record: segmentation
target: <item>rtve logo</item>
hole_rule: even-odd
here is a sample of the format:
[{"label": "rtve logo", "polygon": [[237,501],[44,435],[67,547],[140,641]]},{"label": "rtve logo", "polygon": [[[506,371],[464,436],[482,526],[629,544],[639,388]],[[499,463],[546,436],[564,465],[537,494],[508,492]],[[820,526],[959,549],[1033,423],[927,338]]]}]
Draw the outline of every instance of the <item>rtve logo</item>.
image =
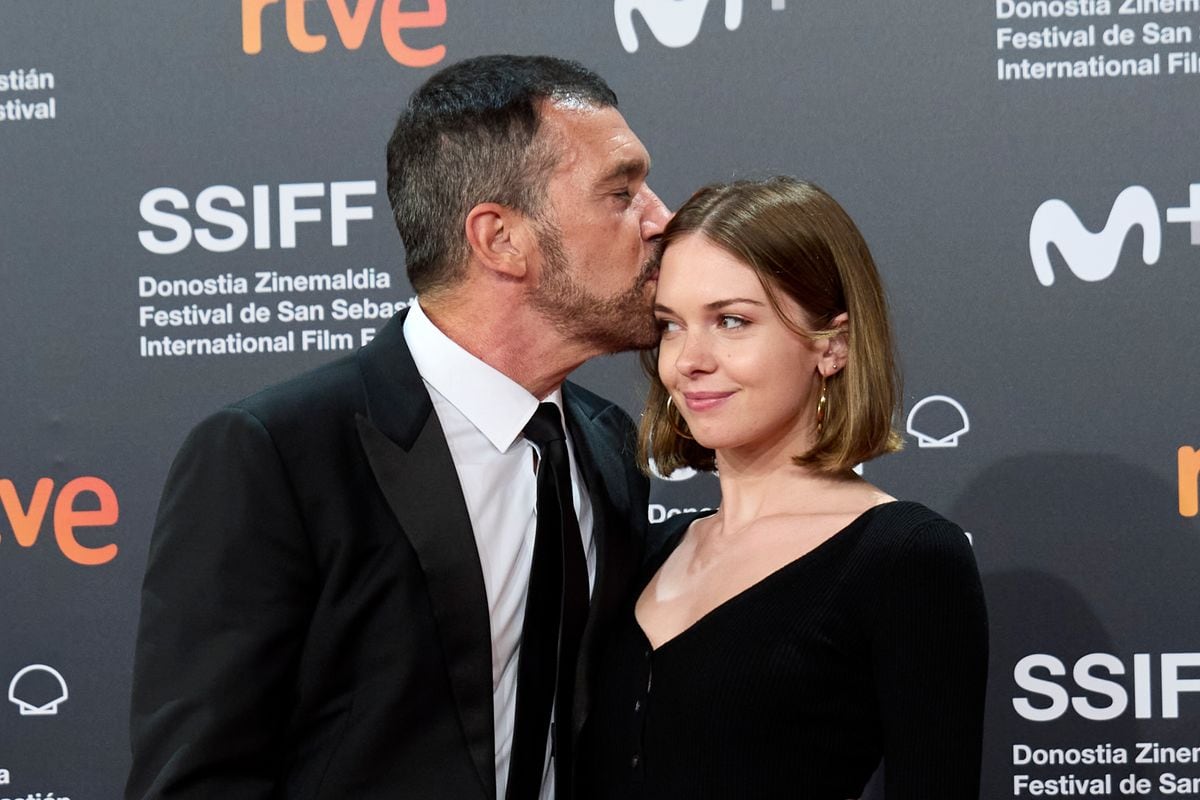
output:
[{"label": "rtve logo", "polygon": [[1180,515],[1186,517],[1195,517],[1200,511],[1200,450],[1187,446],[1183,446],[1178,449],[1178,498]]},{"label": "rtve logo", "polygon": [[[1044,286],[1050,286],[1056,281],[1050,256],[1050,245],[1055,246],[1071,272],[1082,280],[1090,282],[1103,281],[1115,271],[1125,240],[1135,227],[1142,230],[1142,260],[1147,266],[1156,264],[1161,253],[1162,231],[1158,204],[1149,190],[1141,186],[1130,186],[1119,194],[1113,204],[1104,227],[1095,233],[1088,229],[1068,204],[1061,199],[1051,199],[1041,204],[1034,214],[1029,230],[1029,252],[1039,282]],[[1168,223],[1191,223],[1191,244],[1200,245],[1200,184],[1191,184],[1190,189],[1190,206],[1167,209],[1166,219]]]},{"label": "rtve logo", "polygon": [[[614,15],[619,36],[624,49],[631,54],[639,49],[639,41],[633,18],[634,12],[638,12],[654,37],[662,44],[671,48],[680,48],[692,43],[698,36],[710,0],[614,0]],[[735,30],[740,26],[743,14],[743,0],[724,0],[724,23],[727,30]],[[771,0],[771,10],[784,10],[786,0]]]},{"label": "rtve logo", "polygon": [[[12,480],[0,477],[0,506],[16,543],[23,548],[30,548],[37,542],[53,498],[52,528],[58,548],[65,557],[76,564],[91,566],[106,564],[116,557],[119,548],[113,543],[91,546],[81,543],[75,534],[78,528],[108,527],[116,524],[119,517],[119,504],[114,489],[105,481],[93,475],[73,478],[63,485],[54,499],[55,484],[51,478],[39,478],[27,503],[22,501]],[[95,499],[78,503],[85,508],[77,508],[77,501],[87,496]]]},{"label": "rtve logo", "polygon": [[[413,48],[402,39],[402,31],[409,29],[443,27],[446,21],[446,0],[427,0],[425,10],[400,10],[405,0],[356,0],[352,12],[350,0],[324,0],[329,16],[343,46],[350,50],[360,49],[371,24],[376,6],[380,4],[379,31],[384,47],[393,60],[407,67],[427,67],[442,61],[447,49],[441,44],[426,48]],[[327,46],[327,35],[309,33],[306,20],[306,9],[320,5],[314,0],[284,0],[283,21],[288,41],[295,50],[305,53],[319,52]],[[242,0],[242,46],[245,53],[256,56],[262,50],[264,12],[267,6],[277,4],[281,0]],[[268,15],[273,24],[278,24],[278,14]]]}]

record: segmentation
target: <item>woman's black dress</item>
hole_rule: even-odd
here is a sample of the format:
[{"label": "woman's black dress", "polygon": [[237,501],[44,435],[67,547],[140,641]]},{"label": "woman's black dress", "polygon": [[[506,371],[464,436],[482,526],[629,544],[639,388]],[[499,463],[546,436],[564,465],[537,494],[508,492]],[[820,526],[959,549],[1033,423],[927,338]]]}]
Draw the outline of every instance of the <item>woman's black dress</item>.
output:
[{"label": "woman's black dress", "polygon": [[[883,757],[887,800],[974,800],[978,792],[987,648],[985,603],[971,547],[961,529],[918,503],[893,502],[870,509],[822,544],[725,602],[674,638],[653,650],[633,616],[636,597],[630,598],[603,657],[580,758],[582,796],[601,800],[729,798],[835,800],[858,797]],[[643,588],[698,514],[670,519],[665,546],[649,563],[640,583]]]}]

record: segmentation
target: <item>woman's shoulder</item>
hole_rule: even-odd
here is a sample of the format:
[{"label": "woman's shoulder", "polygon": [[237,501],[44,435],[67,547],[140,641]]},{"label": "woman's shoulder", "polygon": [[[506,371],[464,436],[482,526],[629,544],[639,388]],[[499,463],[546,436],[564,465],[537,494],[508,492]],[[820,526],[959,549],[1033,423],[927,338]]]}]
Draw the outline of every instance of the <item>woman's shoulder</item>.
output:
[{"label": "woman's shoulder", "polygon": [[894,500],[872,507],[862,517],[867,529],[872,531],[875,539],[881,546],[906,547],[922,540],[938,539],[949,537],[967,540],[962,528],[936,511],[918,502],[906,500]]},{"label": "woman's shoulder", "polygon": [[977,582],[977,570],[971,538],[959,525],[920,503],[909,501],[898,501],[877,506],[864,531],[862,546],[874,552],[874,559],[895,579],[905,576],[927,579],[937,576],[966,576]]}]

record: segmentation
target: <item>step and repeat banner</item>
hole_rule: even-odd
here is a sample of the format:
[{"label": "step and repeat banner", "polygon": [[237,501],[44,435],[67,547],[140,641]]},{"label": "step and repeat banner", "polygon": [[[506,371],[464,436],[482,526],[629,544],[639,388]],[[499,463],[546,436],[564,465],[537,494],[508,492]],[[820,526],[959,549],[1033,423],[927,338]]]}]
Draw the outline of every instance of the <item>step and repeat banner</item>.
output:
[{"label": "step and repeat banner", "polygon": [[[441,65],[491,52],[548,53],[583,61],[613,84],[626,117],[654,156],[651,184],[672,207],[708,181],[789,173],[819,182],[846,206],[872,245],[892,298],[905,375],[905,451],[863,466],[864,476],[896,496],[925,501],[969,530],[987,590],[993,635],[982,797],[1200,797],[1200,356],[1200,0],[519,0],[221,0],[217,2],[6,0],[0,4],[0,560],[0,798],[99,800],[119,797],[128,763],[127,713],[139,589],[152,522],[167,465],[190,427],[219,406],[359,347],[412,298],[385,195],[384,144],[407,95]],[[592,361],[575,378],[638,414],[644,386],[633,356]],[[711,474],[655,481],[650,520],[714,504],[717,484]]]}]

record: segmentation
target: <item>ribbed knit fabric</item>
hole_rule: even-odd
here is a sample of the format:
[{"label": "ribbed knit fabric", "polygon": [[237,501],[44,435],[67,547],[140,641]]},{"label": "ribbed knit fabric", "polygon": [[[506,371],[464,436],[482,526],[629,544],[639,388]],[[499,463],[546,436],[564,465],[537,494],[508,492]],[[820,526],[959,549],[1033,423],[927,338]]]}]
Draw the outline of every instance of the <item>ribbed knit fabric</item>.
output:
[{"label": "ribbed knit fabric", "polygon": [[[676,637],[653,651],[634,618],[632,597],[603,659],[598,689],[584,735],[580,786],[584,796],[604,800],[737,799],[842,800],[857,798],[882,758],[885,762],[886,800],[974,800],[978,794],[987,649],[985,602],[971,547],[961,529],[918,503],[893,502],[870,509],[824,543],[717,607]],[[696,515],[672,518],[664,549],[647,565],[642,587],[662,564]]]}]

